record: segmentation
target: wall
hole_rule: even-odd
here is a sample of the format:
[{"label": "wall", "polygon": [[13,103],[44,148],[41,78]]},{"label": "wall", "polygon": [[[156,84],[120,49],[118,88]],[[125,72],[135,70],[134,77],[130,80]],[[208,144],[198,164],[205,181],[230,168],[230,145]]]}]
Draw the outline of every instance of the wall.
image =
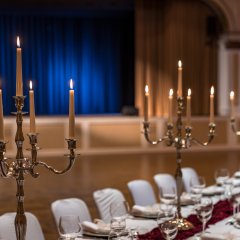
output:
[{"label": "wall", "polygon": [[[76,130],[78,153],[85,155],[118,154],[144,153],[165,152],[175,151],[175,149],[166,147],[164,143],[154,146],[149,145],[144,138],[142,131],[142,118],[136,117],[107,116],[97,117],[76,117]],[[38,142],[41,149],[38,154],[41,156],[61,156],[68,152],[66,146],[65,138],[68,134],[68,119],[65,117],[37,117],[37,132],[39,132]],[[212,143],[207,148],[194,144],[190,151],[217,151],[233,149],[238,149],[240,142],[232,132],[227,118],[216,118],[216,136]],[[5,137],[8,142],[7,147],[7,157],[14,157],[16,149],[14,140],[16,129],[16,125],[14,117],[5,118]],[[192,136],[202,141],[206,141],[208,134],[208,117],[194,117],[192,120]],[[164,119],[157,119],[155,118],[151,120],[151,138],[155,139],[164,136],[166,123]],[[27,134],[29,127],[29,120],[25,117],[23,127],[25,139],[24,149],[29,148]],[[25,151],[25,157],[29,157],[29,152]]]}]

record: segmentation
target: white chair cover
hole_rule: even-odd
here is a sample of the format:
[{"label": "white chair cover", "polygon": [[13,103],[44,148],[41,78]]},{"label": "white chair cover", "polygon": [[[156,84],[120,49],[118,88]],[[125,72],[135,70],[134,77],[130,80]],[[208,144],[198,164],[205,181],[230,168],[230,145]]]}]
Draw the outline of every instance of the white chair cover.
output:
[{"label": "white chair cover", "polygon": [[182,174],[183,184],[185,191],[189,193],[191,190],[190,182],[192,180],[190,179],[194,179],[195,184],[196,183],[200,182],[198,180],[198,175],[196,171],[192,168],[188,167],[184,168],[182,168]]},{"label": "white chair cover", "polygon": [[135,180],[128,182],[128,184],[127,185],[129,189],[133,198],[134,202],[135,205],[139,205],[143,206],[152,205],[156,203],[157,202],[155,194],[151,184],[148,181],[144,180]]},{"label": "white chair cover", "polygon": [[[15,226],[14,224],[16,213],[14,212],[10,212],[4,214],[0,216],[0,239],[9,240],[16,240]],[[25,214],[27,219],[27,225],[26,240],[43,240],[45,239],[39,222],[35,215],[31,214],[33,213],[26,212]]]},{"label": "white chair cover", "polygon": [[[95,201],[97,207],[101,218],[105,223],[109,223],[111,219],[110,210],[110,205],[113,203],[117,203],[122,201],[126,201],[125,197],[123,196],[122,192],[117,189],[110,188],[106,188],[104,189],[95,191],[93,194],[93,197]],[[121,214],[125,214],[128,212],[124,212]]]},{"label": "white chair cover", "polygon": [[154,180],[158,188],[159,192],[159,193],[166,194],[172,193],[176,193],[176,182],[174,178],[171,174],[164,173],[160,173],[153,176]]},{"label": "white chair cover", "polygon": [[51,205],[51,209],[54,216],[54,217],[57,227],[59,222],[60,216],[67,215],[75,215],[79,216],[80,222],[87,221],[92,221],[92,219],[88,208],[86,204],[83,200],[76,198],[68,198],[66,199],[61,199],[54,201]]}]

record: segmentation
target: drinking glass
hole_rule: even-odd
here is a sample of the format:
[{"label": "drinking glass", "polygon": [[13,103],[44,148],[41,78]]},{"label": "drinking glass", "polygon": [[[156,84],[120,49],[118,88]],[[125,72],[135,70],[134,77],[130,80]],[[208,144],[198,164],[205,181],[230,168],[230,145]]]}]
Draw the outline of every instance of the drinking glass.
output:
[{"label": "drinking glass", "polygon": [[76,237],[80,235],[81,230],[81,226],[79,216],[75,215],[65,215],[60,217],[59,222],[58,228],[61,239],[72,240],[76,238]]},{"label": "drinking glass", "polygon": [[206,182],[204,177],[203,176],[199,176],[197,177],[192,178],[190,179],[190,183],[191,193],[190,191],[192,202],[193,200],[194,204],[196,204],[201,200],[202,194],[203,189],[206,187]]},{"label": "drinking glass", "polygon": [[209,198],[201,198],[200,202],[199,203],[195,205],[195,210],[198,218],[202,223],[202,234],[204,234],[206,225],[206,223],[210,220],[212,216],[213,206],[212,200]]},{"label": "drinking glass", "polygon": [[160,226],[160,230],[164,239],[169,240],[171,240],[175,238],[178,232],[178,227],[176,223],[172,221],[167,221],[163,223]]}]

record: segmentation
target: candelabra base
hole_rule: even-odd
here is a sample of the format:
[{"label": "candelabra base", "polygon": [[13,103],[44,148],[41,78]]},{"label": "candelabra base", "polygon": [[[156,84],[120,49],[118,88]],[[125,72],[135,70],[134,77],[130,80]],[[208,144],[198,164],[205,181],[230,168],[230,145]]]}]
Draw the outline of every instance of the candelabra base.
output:
[{"label": "candelabra base", "polygon": [[179,217],[175,218],[175,219],[171,221],[176,224],[177,224],[178,228],[179,231],[183,231],[193,229],[194,227],[194,225],[186,219],[181,217],[182,218],[177,218]]}]

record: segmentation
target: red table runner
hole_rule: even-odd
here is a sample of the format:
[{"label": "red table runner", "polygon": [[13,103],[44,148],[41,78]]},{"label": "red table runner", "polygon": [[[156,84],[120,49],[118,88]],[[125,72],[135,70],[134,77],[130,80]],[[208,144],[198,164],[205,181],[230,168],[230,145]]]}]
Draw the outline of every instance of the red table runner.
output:
[{"label": "red table runner", "polygon": [[[216,204],[214,206],[212,217],[207,224],[207,226],[210,224],[214,224],[232,215],[233,213],[232,203],[227,200],[223,200],[225,201],[220,201]],[[179,240],[184,240],[196,234],[197,233],[202,231],[202,224],[198,219],[196,215],[191,215],[186,219],[189,220],[194,226],[194,228],[189,230],[183,231],[179,231],[177,236],[176,239]],[[139,240],[162,240],[164,239],[161,234],[159,228],[155,228],[150,232],[146,234],[142,235],[139,236]]]}]

